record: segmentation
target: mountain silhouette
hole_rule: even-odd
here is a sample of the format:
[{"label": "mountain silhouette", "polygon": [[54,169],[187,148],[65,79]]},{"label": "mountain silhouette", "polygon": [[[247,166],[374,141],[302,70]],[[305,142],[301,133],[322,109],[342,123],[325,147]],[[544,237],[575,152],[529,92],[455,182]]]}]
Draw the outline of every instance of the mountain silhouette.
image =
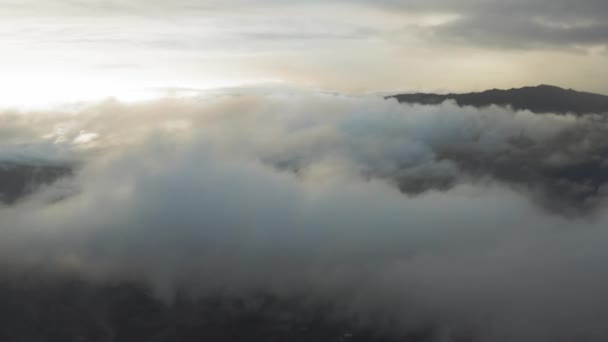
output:
[{"label": "mountain silhouette", "polygon": [[403,103],[430,105],[436,105],[448,100],[453,100],[460,106],[470,106],[481,108],[493,105],[509,107],[515,110],[528,110],[535,113],[549,113],[582,115],[596,113],[608,113],[608,96],[586,92],[581,92],[549,85],[540,85],[533,87],[527,87],[505,90],[494,89],[480,92],[457,94],[452,93],[448,94],[418,93],[393,95],[386,98],[394,98]]}]

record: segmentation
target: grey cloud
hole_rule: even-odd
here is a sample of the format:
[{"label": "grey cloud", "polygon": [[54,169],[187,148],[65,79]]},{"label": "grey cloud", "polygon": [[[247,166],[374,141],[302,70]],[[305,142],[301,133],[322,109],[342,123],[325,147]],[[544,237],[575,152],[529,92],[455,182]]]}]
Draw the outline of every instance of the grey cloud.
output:
[{"label": "grey cloud", "polygon": [[608,41],[608,26],[602,22],[575,26],[562,26],[557,22],[554,27],[527,17],[515,18],[507,17],[503,15],[470,16],[428,30],[436,37],[457,43],[472,43],[501,49],[510,48],[519,48],[524,49],[566,47],[576,48],[597,45],[605,45]]},{"label": "grey cloud", "polygon": [[501,48],[516,48],[535,49],[605,45],[608,41],[608,31],[605,23],[608,18],[608,5],[603,1],[592,0],[576,2],[563,0],[499,1],[471,0],[473,1],[439,1],[411,2],[405,3],[393,1],[381,2],[387,6],[403,11],[423,11],[458,14],[460,18],[442,25],[427,29],[430,33],[453,42]]}]

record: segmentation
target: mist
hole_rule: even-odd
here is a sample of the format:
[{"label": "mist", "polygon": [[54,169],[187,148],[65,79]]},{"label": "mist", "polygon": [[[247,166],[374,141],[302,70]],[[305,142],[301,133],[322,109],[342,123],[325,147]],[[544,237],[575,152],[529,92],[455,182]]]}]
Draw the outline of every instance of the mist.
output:
[{"label": "mist", "polygon": [[[33,112],[5,111],[0,114],[0,165],[64,165],[73,168],[73,174],[41,186],[16,202],[0,206],[0,257],[5,268],[37,268],[76,272],[96,282],[141,280],[153,287],[160,298],[171,298],[178,290],[201,296],[219,289],[235,294],[262,291],[282,295],[304,294],[334,300],[345,313],[358,313],[369,324],[405,331],[431,325],[438,328],[437,341],[453,341],[452,336],[466,332],[483,341],[604,341],[608,336],[605,320],[608,310],[597,303],[608,299],[608,278],[603,270],[608,240],[606,206],[607,126],[603,116],[541,115],[498,107],[479,109],[448,103],[437,106],[409,106],[377,96],[357,97],[298,89],[239,88],[207,93],[194,97],[173,97],[138,103],[123,103],[116,100]],[[397,319],[398,327],[386,323]]]}]

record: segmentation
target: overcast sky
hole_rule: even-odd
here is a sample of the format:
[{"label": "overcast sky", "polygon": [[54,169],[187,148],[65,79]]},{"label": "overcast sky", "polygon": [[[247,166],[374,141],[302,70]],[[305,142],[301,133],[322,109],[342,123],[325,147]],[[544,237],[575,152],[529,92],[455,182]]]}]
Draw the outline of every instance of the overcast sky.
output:
[{"label": "overcast sky", "polygon": [[608,2],[604,0],[460,0],[415,0],[409,1],[387,0],[320,1],[272,0],[0,0],[0,88],[3,104],[27,104],[37,102],[83,100],[114,95],[125,98],[148,96],[154,89],[208,88],[257,83],[278,82],[353,93],[402,90],[465,91],[512,87],[545,83],[608,94]]}]

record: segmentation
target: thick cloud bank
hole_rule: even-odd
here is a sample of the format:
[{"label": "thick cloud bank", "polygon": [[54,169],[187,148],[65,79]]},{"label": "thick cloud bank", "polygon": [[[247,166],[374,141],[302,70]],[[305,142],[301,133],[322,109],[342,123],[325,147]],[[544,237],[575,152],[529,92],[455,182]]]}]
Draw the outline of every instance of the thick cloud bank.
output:
[{"label": "thick cloud bank", "polygon": [[165,295],[180,289],[202,294],[219,288],[236,293],[259,290],[282,294],[304,293],[338,301],[345,311],[359,313],[373,324],[382,324],[384,317],[403,330],[429,325],[438,327],[443,342],[466,332],[486,341],[604,341],[608,336],[605,320],[608,309],[598,304],[608,299],[608,280],[603,261],[608,258],[604,185],[606,125],[601,117],[542,116],[498,108],[479,110],[447,104],[435,107],[408,106],[374,97],[356,98],[291,90],[272,91],[254,89],[224,92],[195,98],[176,98],[129,105],[112,101],[92,106],[39,113],[2,113],[2,157],[16,164],[41,163],[40,150],[47,159],[76,165],[74,176],[40,188],[37,193],[0,210],[0,255],[5,266],[74,269],[94,279],[145,280]]}]

